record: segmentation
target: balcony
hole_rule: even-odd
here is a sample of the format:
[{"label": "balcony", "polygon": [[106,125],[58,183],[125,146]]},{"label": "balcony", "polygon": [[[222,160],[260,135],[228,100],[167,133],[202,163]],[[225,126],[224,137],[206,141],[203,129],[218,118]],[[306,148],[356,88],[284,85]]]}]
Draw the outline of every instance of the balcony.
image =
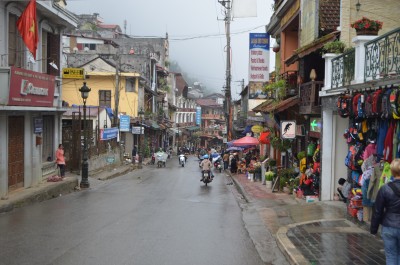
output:
[{"label": "balcony", "polygon": [[312,81],[302,84],[300,87],[300,92],[299,113],[302,114],[315,114],[317,115],[321,113],[321,103],[319,95],[319,93],[325,82],[321,81]]},{"label": "balcony", "polygon": [[324,55],[325,61],[325,83],[320,96],[326,96],[330,93],[339,93],[346,89],[353,88],[362,88],[364,83],[373,82],[375,87],[389,82],[393,83],[394,78],[400,79],[400,41],[400,27],[394,30],[380,36],[358,36],[353,39],[353,43],[355,44],[355,48],[340,55],[328,54]]},{"label": "balcony", "polygon": [[297,80],[298,72],[296,71],[287,71],[280,75],[280,79],[282,79],[286,81],[287,86],[286,91],[286,95],[289,96],[294,96],[298,94],[297,84]]}]

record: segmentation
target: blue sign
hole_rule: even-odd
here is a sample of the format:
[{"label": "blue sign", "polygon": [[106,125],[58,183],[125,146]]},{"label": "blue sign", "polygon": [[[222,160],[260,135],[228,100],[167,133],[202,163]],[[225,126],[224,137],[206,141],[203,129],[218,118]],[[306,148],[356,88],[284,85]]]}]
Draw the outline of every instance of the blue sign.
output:
[{"label": "blue sign", "polygon": [[120,131],[123,132],[129,132],[130,130],[130,116],[126,115],[121,115],[120,118]]},{"label": "blue sign", "polygon": [[201,107],[196,107],[196,125],[201,125]]},{"label": "blue sign", "polygon": [[100,130],[100,140],[108,140],[119,137],[118,136],[118,132],[119,132],[118,128],[105,128]]},{"label": "blue sign", "polygon": [[255,48],[266,49],[264,50],[269,50],[269,34],[267,33],[250,33],[250,38],[249,45],[250,50]]}]

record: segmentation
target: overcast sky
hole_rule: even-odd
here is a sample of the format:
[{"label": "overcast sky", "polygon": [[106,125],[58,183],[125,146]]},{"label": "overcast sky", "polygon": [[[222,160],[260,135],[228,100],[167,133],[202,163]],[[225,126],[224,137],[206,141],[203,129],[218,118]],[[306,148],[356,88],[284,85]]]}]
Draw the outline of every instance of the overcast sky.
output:
[{"label": "overcast sky", "polygon": [[[147,0],[143,1],[135,0],[67,0],[67,8],[77,14],[86,14],[99,13],[105,24],[118,24],[124,32],[124,20],[127,21],[126,34],[143,37],[147,36],[164,37],[168,31],[170,47],[170,61],[177,61],[183,71],[194,77],[216,92],[220,92],[225,84],[226,62],[226,56],[224,51],[226,44],[224,17],[223,9],[217,0]],[[265,27],[268,23],[272,14],[271,6],[274,0],[257,0],[257,17],[245,18],[234,18],[231,25],[232,69],[232,97],[238,98],[237,93],[241,92],[240,82],[235,82],[244,79],[246,85],[248,78],[248,66],[249,32],[265,32]],[[271,49],[270,56],[275,56]],[[270,66],[273,67],[274,63],[270,61]]]}]

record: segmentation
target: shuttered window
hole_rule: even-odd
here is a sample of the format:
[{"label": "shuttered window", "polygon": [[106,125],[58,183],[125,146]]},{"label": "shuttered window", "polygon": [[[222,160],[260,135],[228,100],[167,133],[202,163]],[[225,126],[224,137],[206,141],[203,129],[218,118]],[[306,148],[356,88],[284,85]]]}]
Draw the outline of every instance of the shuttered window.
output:
[{"label": "shuttered window", "polygon": [[8,33],[9,31],[8,46],[8,65],[11,66],[15,66],[20,68],[24,68],[26,64],[24,59],[25,57],[26,48],[18,31],[16,25],[18,17],[16,15],[10,14],[9,15],[9,22],[8,27],[9,25]]},{"label": "shuttered window", "polygon": [[100,90],[99,93],[99,106],[102,107],[110,107],[111,109],[111,90]]}]

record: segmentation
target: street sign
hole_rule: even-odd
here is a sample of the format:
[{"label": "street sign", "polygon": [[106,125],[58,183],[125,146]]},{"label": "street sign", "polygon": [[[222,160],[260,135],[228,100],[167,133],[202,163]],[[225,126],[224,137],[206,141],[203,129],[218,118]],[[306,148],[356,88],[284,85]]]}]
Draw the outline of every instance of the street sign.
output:
[{"label": "street sign", "polygon": [[128,115],[121,115],[120,118],[120,131],[123,132],[129,132],[130,130],[130,116]]},{"label": "street sign", "polygon": [[63,78],[68,79],[84,79],[84,68],[63,68],[62,75]]},{"label": "street sign", "polygon": [[294,121],[281,121],[281,137],[284,139],[294,139],[296,136],[296,121],[292,120]]},{"label": "street sign", "polygon": [[131,129],[132,134],[144,134],[144,127],[138,126],[132,126],[132,131]]}]

